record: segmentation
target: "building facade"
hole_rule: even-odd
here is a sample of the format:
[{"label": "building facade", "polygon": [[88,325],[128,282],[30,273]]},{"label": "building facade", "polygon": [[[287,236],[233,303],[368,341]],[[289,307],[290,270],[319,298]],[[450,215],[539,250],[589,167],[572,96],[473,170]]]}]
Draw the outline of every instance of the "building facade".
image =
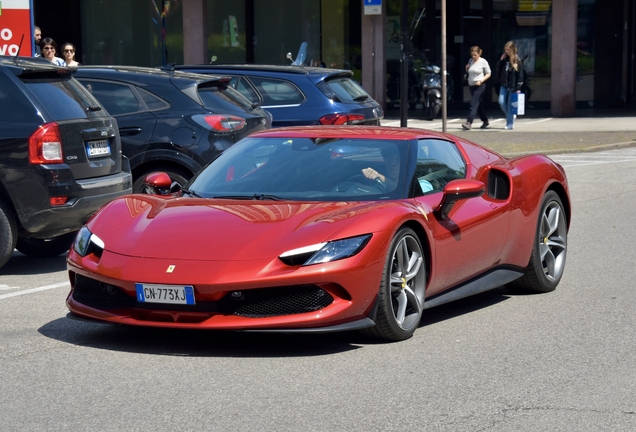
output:
[{"label": "building facade", "polygon": [[[417,109],[417,84],[421,79],[421,66],[441,63],[442,30],[446,38],[446,65],[454,84],[451,93],[451,107],[463,107],[467,102],[467,90],[462,78],[470,47],[477,44],[494,69],[506,41],[515,40],[530,77],[531,93],[527,108],[550,108],[554,115],[574,115],[576,110],[592,107],[632,108],[636,102],[635,49],[636,8],[634,0],[445,0],[376,0],[372,3],[381,5],[381,14],[366,14],[363,0],[171,0],[60,0],[56,2],[33,0],[35,23],[41,27],[44,37],[52,37],[57,43],[72,42],[78,47],[76,59],[83,64],[158,66],[171,63],[252,63],[289,64],[288,52],[295,58],[302,43],[307,43],[306,64],[351,69],[370,94],[390,110],[399,98],[400,61],[408,61],[411,108]],[[495,104],[496,81],[491,79],[487,100]],[[406,4],[408,26],[402,26],[402,8]],[[402,51],[402,37],[407,39],[406,52]]]}]

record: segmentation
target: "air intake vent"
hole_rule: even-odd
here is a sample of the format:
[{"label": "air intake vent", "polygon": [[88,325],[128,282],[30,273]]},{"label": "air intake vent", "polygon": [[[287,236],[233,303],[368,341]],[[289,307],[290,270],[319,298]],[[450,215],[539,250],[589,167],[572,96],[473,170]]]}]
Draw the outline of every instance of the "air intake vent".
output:
[{"label": "air intake vent", "polygon": [[508,199],[510,192],[510,185],[508,176],[504,173],[500,171],[496,170],[490,170],[488,177],[488,196],[494,199],[503,200]]}]

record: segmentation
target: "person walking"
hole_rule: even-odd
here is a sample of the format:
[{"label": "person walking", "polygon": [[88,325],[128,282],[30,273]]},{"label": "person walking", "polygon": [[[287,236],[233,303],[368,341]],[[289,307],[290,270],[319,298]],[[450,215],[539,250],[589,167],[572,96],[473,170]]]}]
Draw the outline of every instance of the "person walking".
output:
[{"label": "person walking", "polygon": [[53,39],[49,38],[44,38],[41,42],[41,46],[43,57],[52,63],[61,66],[67,66],[64,60],[60,58],[55,56],[57,48],[57,44]]},{"label": "person walking", "polygon": [[470,131],[474,117],[478,114],[482,122],[481,129],[487,128],[489,124],[485,109],[482,103],[482,98],[486,88],[485,81],[489,79],[491,75],[491,70],[487,61],[481,57],[482,49],[478,46],[473,46],[470,50],[470,54],[471,58],[466,66],[466,70],[468,74],[468,83],[471,96],[471,100],[470,111],[466,123],[462,124],[462,128]]},{"label": "person walking", "polygon": [[67,66],[79,66],[80,64],[75,59],[75,53],[76,51],[75,46],[71,43],[68,42],[62,45],[62,54],[64,58],[64,60]]},{"label": "person walking", "polygon": [[524,82],[524,72],[522,62],[517,53],[516,45],[511,40],[504,45],[504,51],[499,60],[497,66],[497,75],[499,79],[501,87],[498,102],[506,117],[506,130],[512,130],[514,126],[514,120],[516,116],[512,113],[512,93],[520,93]]}]

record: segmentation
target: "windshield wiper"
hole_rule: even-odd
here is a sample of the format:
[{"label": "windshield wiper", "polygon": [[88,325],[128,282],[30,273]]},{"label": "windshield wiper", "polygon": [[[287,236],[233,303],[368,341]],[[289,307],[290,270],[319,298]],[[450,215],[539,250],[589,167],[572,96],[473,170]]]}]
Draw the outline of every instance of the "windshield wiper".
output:
[{"label": "windshield wiper", "polygon": [[252,195],[238,195],[216,196],[212,197],[215,199],[226,199],[247,200],[273,200],[275,201],[284,200],[284,199],[275,195],[267,194],[254,194]]},{"label": "windshield wiper", "polygon": [[354,98],[354,101],[364,101],[368,99],[370,97],[367,95],[360,95],[362,96],[358,96]]},{"label": "windshield wiper", "polygon": [[185,194],[198,198],[202,198],[200,195],[195,192],[191,190],[187,189],[183,188],[185,189],[181,189],[181,191],[184,195]]}]

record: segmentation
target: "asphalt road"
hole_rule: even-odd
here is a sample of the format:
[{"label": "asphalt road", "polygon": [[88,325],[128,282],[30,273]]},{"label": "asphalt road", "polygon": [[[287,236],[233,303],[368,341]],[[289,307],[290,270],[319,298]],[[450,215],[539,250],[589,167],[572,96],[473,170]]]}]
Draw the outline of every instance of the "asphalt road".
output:
[{"label": "asphalt road", "polygon": [[147,430],[276,431],[557,431],[636,431],[636,331],[636,297],[633,292],[636,233],[633,222],[636,209],[636,149],[630,148],[601,152],[554,155],[566,168],[572,189],[573,215],[565,274],[556,292],[539,295],[514,295],[502,289],[429,310],[412,339],[394,344],[373,343],[354,334],[288,336],[153,330],[80,322],[67,319],[64,300],[68,291],[63,257],[36,261],[17,254],[0,272],[0,427],[3,431],[84,430],[117,431]]}]

